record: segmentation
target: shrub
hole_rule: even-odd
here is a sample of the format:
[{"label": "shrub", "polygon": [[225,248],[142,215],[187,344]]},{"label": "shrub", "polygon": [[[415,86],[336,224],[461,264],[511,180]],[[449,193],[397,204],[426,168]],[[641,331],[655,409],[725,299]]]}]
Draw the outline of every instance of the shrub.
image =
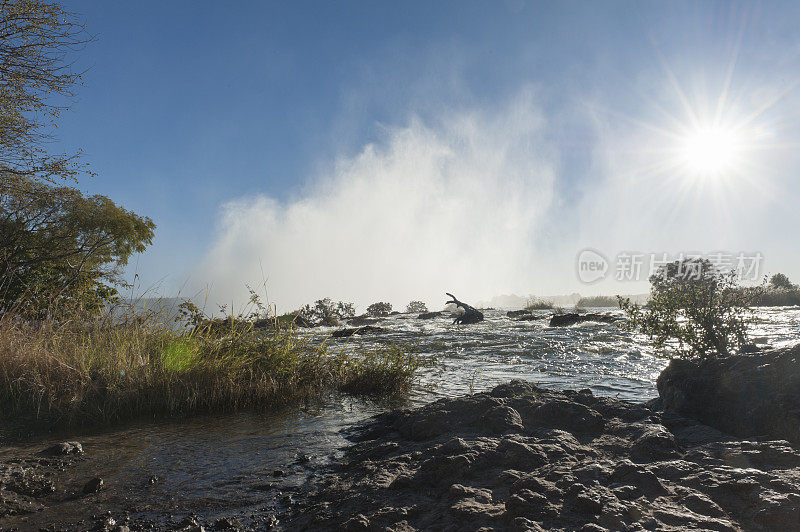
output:
[{"label": "shrub", "polygon": [[582,308],[603,307],[618,307],[618,301],[616,296],[592,296],[590,297],[581,297],[576,304],[576,307]]},{"label": "shrub", "polygon": [[651,297],[646,307],[631,303],[629,298],[618,297],[620,307],[628,316],[627,328],[649,335],[657,349],[661,350],[673,343],[680,358],[703,357],[715,354],[727,354],[740,349],[747,344],[747,326],[753,317],[749,306],[756,291],[742,291],[737,285],[735,270],[725,274],[719,271],[706,259],[687,259],[666,264],[650,277]]},{"label": "shrub", "polygon": [[355,309],[353,303],[347,303],[339,302],[335,304],[330,298],[324,298],[315,302],[313,306],[307,304],[299,310],[299,315],[308,320],[326,326],[333,326],[338,325],[339,320],[349,318],[355,316]]},{"label": "shrub", "polygon": [[406,308],[406,313],[424,313],[428,312],[428,308],[424,302],[416,300],[409,302]]},{"label": "shrub", "polygon": [[776,273],[770,278],[769,283],[770,288],[776,289],[791,290],[797,290],[798,286],[792,283],[786,275],[781,273]]},{"label": "shrub", "polygon": [[381,317],[389,315],[392,310],[392,304],[385,302],[378,302],[372,304],[368,306],[366,310],[369,315],[376,317]]}]

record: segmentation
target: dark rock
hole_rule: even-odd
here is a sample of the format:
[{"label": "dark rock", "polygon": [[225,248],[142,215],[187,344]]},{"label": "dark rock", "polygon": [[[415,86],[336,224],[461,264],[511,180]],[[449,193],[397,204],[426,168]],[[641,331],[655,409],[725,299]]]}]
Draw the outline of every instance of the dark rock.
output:
[{"label": "dark rock", "polygon": [[508,311],[506,314],[507,317],[514,318],[518,318],[523,316],[530,315],[532,314],[530,310],[524,309],[520,310]]},{"label": "dark rock", "polygon": [[605,421],[599,413],[582,404],[566,400],[555,399],[537,404],[526,413],[525,424],[529,423],[562,429],[572,432],[585,433],[593,433],[602,431]]},{"label": "dark rock", "polygon": [[422,313],[418,315],[418,319],[430,319],[437,318],[442,316],[442,312],[434,311],[436,312],[430,312]]},{"label": "dark rock", "polygon": [[582,314],[574,313],[567,313],[563,314],[556,314],[551,317],[549,324],[550,327],[565,327],[586,322],[613,323],[618,321],[622,318],[615,316],[593,313]]},{"label": "dark rock", "polygon": [[672,360],[657,380],[658,391],[665,409],[696,420],[725,432],[744,438],[763,437],[788,440],[800,445],[800,345],[794,347],[764,351],[754,354],[723,357],[712,357],[696,360]]},{"label": "dark rock", "polygon": [[46,455],[53,456],[76,455],[82,455],[84,452],[82,444],[76,441],[71,441],[67,442],[62,442],[51,446],[44,450],[41,454]]},{"label": "dark rock", "polygon": [[522,381],[511,381],[488,392],[452,399],[443,399],[423,407],[378,415],[350,434],[353,442],[309,496],[291,509],[284,524],[289,529],[452,530],[687,530],[800,530],[800,476],[796,474],[800,452],[785,441],[744,441],[719,438],[720,432],[689,418],[650,410],[646,406],[593,395],[590,391],[553,392]]},{"label": "dark rock", "polygon": [[524,321],[537,321],[541,320],[546,319],[546,316],[527,315],[523,315],[515,319],[515,321],[523,322]]},{"label": "dark rock", "polygon": [[298,327],[310,328],[316,326],[313,322],[305,318],[301,315],[297,314],[293,319],[292,323]]},{"label": "dark rock", "polygon": [[359,335],[372,334],[386,331],[385,329],[380,327],[376,327],[371,325],[365,325],[367,326],[356,328],[346,328],[335,331],[330,335],[335,338],[349,337],[355,335]]},{"label": "dark rock", "polygon": [[367,315],[360,315],[362,316],[357,316],[353,318],[349,319],[347,323],[350,325],[356,326],[373,325],[382,321],[382,318],[372,318]]},{"label": "dark rock", "polygon": [[103,489],[104,483],[103,479],[99,477],[95,477],[91,479],[84,485],[82,490],[84,494],[90,494],[98,492]]},{"label": "dark rock", "polygon": [[239,522],[232,518],[228,517],[224,517],[217,520],[214,524],[214,528],[218,530],[237,530],[242,527]]}]

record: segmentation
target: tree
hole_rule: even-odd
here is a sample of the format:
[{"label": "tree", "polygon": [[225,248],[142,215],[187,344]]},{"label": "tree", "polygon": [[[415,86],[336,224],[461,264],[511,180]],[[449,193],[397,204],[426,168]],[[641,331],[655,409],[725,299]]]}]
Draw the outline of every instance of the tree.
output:
[{"label": "tree", "polygon": [[747,343],[747,326],[753,315],[749,308],[752,298],[757,297],[756,291],[741,290],[737,285],[735,270],[725,273],[717,271],[707,259],[687,259],[666,264],[650,277],[651,286],[650,301],[644,308],[630,302],[629,298],[618,297],[620,307],[628,316],[628,328],[649,335],[659,351],[674,342],[678,355],[682,358],[703,357],[715,354],[728,354],[735,350],[741,350]]},{"label": "tree", "polygon": [[790,280],[785,274],[781,273],[777,273],[772,275],[769,281],[769,286],[774,289],[790,290],[794,290],[798,288],[797,285],[793,284]]},{"label": "tree", "polygon": [[142,252],[152,241],[155,224],[148,218],[139,216],[118,206],[105,196],[85,196],[73,187],[59,187],[15,174],[0,174],[0,314],[9,311],[40,317],[51,312],[53,308],[68,305],[78,305],[87,310],[97,310],[116,297],[121,280],[119,274],[131,254]]},{"label": "tree", "polygon": [[368,306],[366,310],[369,315],[376,317],[381,317],[389,315],[392,310],[392,304],[385,302],[378,302],[372,304]]},{"label": "tree", "polygon": [[406,308],[406,312],[411,313],[424,313],[429,311],[425,303],[421,301],[414,300],[409,303]]},{"label": "tree", "polygon": [[77,176],[82,167],[76,154],[52,155],[47,149],[61,113],[68,108],[68,102],[74,96],[73,87],[80,82],[81,72],[75,72],[68,54],[92,40],[74,14],[66,12],[58,5],[37,0],[1,0],[0,5],[0,174],[23,176],[51,181]]}]

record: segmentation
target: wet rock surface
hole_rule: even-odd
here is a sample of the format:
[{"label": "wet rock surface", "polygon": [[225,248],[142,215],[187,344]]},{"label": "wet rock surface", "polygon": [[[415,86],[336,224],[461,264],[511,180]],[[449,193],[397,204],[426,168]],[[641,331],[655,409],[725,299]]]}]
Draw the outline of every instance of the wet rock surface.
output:
[{"label": "wet rock surface", "polygon": [[664,407],[740,437],[765,437],[777,439],[785,439],[800,445],[800,345],[743,355],[695,360],[673,360],[658,378],[657,385]]},{"label": "wet rock surface", "polygon": [[[54,446],[47,449],[35,457],[16,459],[0,462],[0,518],[28,514],[41,510],[44,506],[40,500],[56,491],[56,480],[58,472],[71,463],[74,459],[73,446],[69,448],[69,452],[64,452]],[[55,457],[56,453],[62,457]],[[72,444],[77,442],[68,442]]]},{"label": "wet rock surface", "polygon": [[382,332],[386,330],[383,328],[371,325],[364,325],[366,326],[355,328],[347,328],[336,330],[330,335],[335,338],[340,338],[349,337],[355,335],[361,335],[372,334]]},{"label": "wet rock surface", "polygon": [[455,399],[444,399],[417,409],[395,411],[378,416],[351,431],[352,445],[296,506],[285,522],[286,529],[403,530],[686,530],[800,530],[800,452],[787,441],[744,441],[671,411],[658,411],[658,400],[647,405],[594,396],[590,391],[553,392],[522,381],[511,381],[488,392]]},{"label": "wet rock surface", "polygon": [[589,322],[608,323],[613,323],[621,320],[620,316],[592,313],[581,314],[575,313],[566,313],[564,314],[556,314],[551,317],[549,324],[550,327],[565,327],[581,323]]}]

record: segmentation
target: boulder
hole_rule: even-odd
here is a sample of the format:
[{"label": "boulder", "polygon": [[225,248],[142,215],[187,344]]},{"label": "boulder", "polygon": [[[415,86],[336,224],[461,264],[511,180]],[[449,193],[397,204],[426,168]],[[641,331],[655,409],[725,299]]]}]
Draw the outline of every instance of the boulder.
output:
[{"label": "boulder", "polygon": [[43,450],[41,454],[51,456],[80,455],[84,453],[81,443],[76,441],[69,441],[55,444]]},{"label": "boulder", "polygon": [[689,360],[673,359],[657,380],[658,391],[664,408],[738,437],[767,437],[773,439],[785,439],[800,445],[800,345],[789,348],[777,349],[750,354]]},{"label": "boulder", "polygon": [[422,407],[380,414],[349,433],[353,443],[314,487],[312,492],[287,513],[286,529],[455,530],[800,530],[800,479],[796,472],[800,452],[784,441],[721,441],[717,432],[695,420],[632,403],[594,395],[586,389],[578,392],[548,390],[520,381],[512,381],[487,392],[456,398],[446,398]]}]

